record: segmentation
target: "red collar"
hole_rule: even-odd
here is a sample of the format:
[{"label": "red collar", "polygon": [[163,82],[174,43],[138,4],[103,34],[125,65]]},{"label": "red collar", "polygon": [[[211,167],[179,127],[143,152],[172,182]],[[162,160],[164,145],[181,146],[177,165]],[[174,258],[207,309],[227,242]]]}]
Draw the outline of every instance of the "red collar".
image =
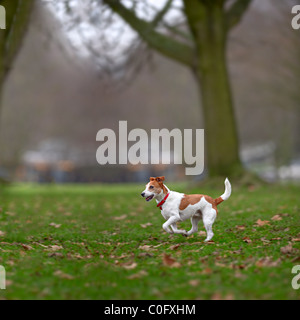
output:
[{"label": "red collar", "polygon": [[159,206],[160,210],[162,210],[162,206],[166,201],[169,196],[170,193],[168,193],[161,202],[160,201],[157,205],[158,208]]}]

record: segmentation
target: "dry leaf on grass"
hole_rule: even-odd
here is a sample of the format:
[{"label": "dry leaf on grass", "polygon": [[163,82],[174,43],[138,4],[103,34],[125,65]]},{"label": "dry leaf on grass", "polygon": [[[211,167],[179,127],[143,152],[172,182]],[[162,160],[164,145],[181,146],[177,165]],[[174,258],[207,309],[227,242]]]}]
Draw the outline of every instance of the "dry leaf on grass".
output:
[{"label": "dry leaf on grass", "polygon": [[280,249],[281,253],[286,254],[288,254],[292,252],[293,250],[293,248],[291,244],[288,245],[284,247],[281,247]]},{"label": "dry leaf on grass", "polygon": [[237,224],[236,229],[241,230],[245,230],[246,227],[243,225],[238,225]]},{"label": "dry leaf on grass", "polygon": [[163,263],[165,266],[177,268],[177,267],[181,267],[181,264],[178,262],[173,258],[169,255],[164,253],[163,256]]},{"label": "dry leaf on grass", "polygon": [[147,222],[149,223],[141,224],[139,225],[143,228],[146,228],[153,225],[151,224],[153,223]]},{"label": "dry leaf on grass", "polygon": [[136,268],[137,267],[137,263],[133,262],[126,262],[128,263],[124,263],[120,265],[122,267],[128,270],[131,270]]},{"label": "dry leaf on grass", "polygon": [[52,252],[48,254],[48,257],[53,257],[62,258],[65,256],[61,253],[57,252]]},{"label": "dry leaf on grass", "polygon": [[144,246],[139,246],[138,250],[139,249],[141,250],[150,251],[152,248],[152,246],[148,245],[142,245]]},{"label": "dry leaf on grass", "polygon": [[60,228],[61,226],[61,224],[57,224],[53,222],[48,225],[51,226],[55,228]]},{"label": "dry leaf on grass", "polygon": [[0,237],[4,237],[5,236],[5,232],[4,232],[0,230]]},{"label": "dry leaf on grass", "polygon": [[213,295],[211,298],[211,300],[234,300],[234,295],[230,293],[226,294],[224,297],[220,294],[222,293],[218,293],[218,292],[214,294]]},{"label": "dry leaf on grass", "polygon": [[62,279],[66,279],[70,280],[74,279],[74,277],[68,274],[67,274],[60,270],[57,270],[57,271],[53,273],[53,275],[58,277]]},{"label": "dry leaf on grass", "polygon": [[198,279],[194,279],[192,280],[191,280],[188,282],[190,286],[195,287],[197,287],[199,285],[200,281]]},{"label": "dry leaf on grass", "polygon": [[269,257],[265,257],[260,259],[254,264],[258,267],[277,267],[281,262],[280,258],[275,261],[271,259],[273,258]]},{"label": "dry leaf on grass", "polygon": [[256,222],[257,226],[260,226],[269,225],[269,222],[271,221],[266,221],[268,220],[264,221],[260,219],[259,218]]},{"label": "dry leaf on grass", "polygon": [[126,278],[128,279],[132,279],[130,280],[134,279],[138,279],[148,275],[148,272],[144,270],[142,270],[137,273],[131,275]]},{"label": "dry leaf on grass", "polygon": [[201,274],[212,274],[213,270],[212,272],[212,269],[207,267],[208,268],[203,269],[201,272]]},{"label": "dry leaf on grass", "polygon": [[113,219],[119,221],[119,220],[123,220],[127,218],[127,214],[123,214],[125,215],[122,215],[118,217],[114,217]]},{"label": "dry leaf on grass", "polygon": [[33,247],[29,245],[23,244],[21,244],[22,248],[26,251],[28,251],[33,250]]},{"label": "dry leaf on grass", "polygon": [[244,242],[248,243],[252,243],[252,240],[248,237],[244,237],[243,240]]},{"label": "dry leaf on grass", "polygon": [[281,216],[277,214],[278,215],[273,216],[271,219],[271,220],[276,221],[281,221],[282,219],[282,217]]},{"label": "dry leaf on grass", "polygon": [[64,248],[61,246],[56,245],[52,245],[47,248],[49,252],[50,251],[54,252],[62,249]]},{"label": "dry leaf on grass", "polygon": [[182,245],[180,244],[175,244],[177,245],[173,245],[169,248],[172,250],[176,250]]}]

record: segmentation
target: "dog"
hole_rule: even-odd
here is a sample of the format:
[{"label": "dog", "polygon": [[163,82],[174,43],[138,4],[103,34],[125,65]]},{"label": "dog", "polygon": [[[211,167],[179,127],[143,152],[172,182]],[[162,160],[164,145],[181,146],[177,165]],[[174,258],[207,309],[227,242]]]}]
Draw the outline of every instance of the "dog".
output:
[{"label": "dog", "polygon": [[[228,199],[231,195],[231,185],[227,177],[225,180],[225,192],[219,197],[215,199],[207,195],[197,194],[188,195],[170,190],[164,183],[166,177],[162,176],[163,177],[151,177],[149,182],[146,186],[145,190],[140,195],[145,198],[147,202],[155,199],[163,217],[167,220],[162,226],[165,231],[171,234],[173,233],[180,234],[184,236],[189,236],[198,231],[198,223],[202,218],[207,234],[206,242],[210,241],[214,235],[212,227],[218,213],[217,206],[222,202]],[[191,219],[192,228],[188,231],[178,229],[176,223],[182,221],[189,219]]]}]

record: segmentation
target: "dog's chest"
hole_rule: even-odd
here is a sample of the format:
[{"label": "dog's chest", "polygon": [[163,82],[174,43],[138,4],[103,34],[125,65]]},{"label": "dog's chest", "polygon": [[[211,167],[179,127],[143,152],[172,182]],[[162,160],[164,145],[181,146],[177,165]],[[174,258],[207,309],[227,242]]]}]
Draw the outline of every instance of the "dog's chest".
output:
[{"label": "dog's chest", "polygon": [[179,207],[182,197],[183,199],[184,194],[181,194],[176,192],[172,192],[169,197],[169,198],[165,204],[162,207],[161,213],[162,215],[166,220],[173,216],[178,215],[179,215]]}]

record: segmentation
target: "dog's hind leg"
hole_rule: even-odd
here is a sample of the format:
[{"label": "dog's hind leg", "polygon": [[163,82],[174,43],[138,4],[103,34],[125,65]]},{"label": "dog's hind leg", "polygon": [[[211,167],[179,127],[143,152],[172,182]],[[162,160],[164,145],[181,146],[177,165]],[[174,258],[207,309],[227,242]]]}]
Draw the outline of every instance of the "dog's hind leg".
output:
[{"label": "dog's hind leg", "polygon": [[206,237],[205,242],[209,241],[213,238],[214,234],[212,230],[212,226],[216,218],[217,214],[216,215],[216,210],[212,209],[208,209],[210,210],[205,210],[203,213],[203,220],[204,226],[206,230],[207,234],[207,239]]},{"label": "dog's hind leg", "polygon": [[188,236],[192,234],[197,232],[198,230],[198,224],[202,217],[201,211],[200,213],[196,213],[195,215],[191,217],[191,221],[192,227],[187,233]]}]

